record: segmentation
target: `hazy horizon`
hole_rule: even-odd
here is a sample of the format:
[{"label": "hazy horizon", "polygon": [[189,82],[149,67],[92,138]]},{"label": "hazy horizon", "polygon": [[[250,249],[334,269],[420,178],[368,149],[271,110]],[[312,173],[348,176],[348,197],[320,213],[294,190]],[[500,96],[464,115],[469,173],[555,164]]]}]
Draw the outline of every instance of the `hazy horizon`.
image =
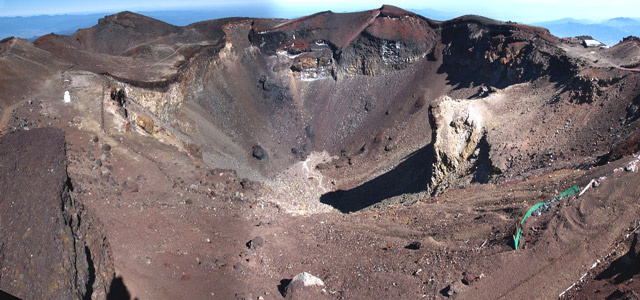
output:
[{"label": "hazy horizon", "polygon": [[580,1],[572,0],[568,1],[546,0],[531,1],[519,0],[512,1],[498,0],[490,0],[480,3],[473,1],[451,1],[437,0],[428,2],[413,0],[381,1],[368,1],[358,0],[349,2],[332,0],[312,2],[285,0],[274,0],[260,1],[254,0],[220,1],[185,0],[180,2],[168,0],[159,1],[143,0],[133,2],[121,0],[85,2],[87,1],[72,0],[57,2],[42,0],[19,1],[13,0],[0,0],[0,17],[24,17],[46,15],[82,15],[103,13],[108,14],[126,10],[137,12],[147,12],[203,10],[219,11],[226,17],[238,16],[255,17],[270,17],[291,18],[328,10],[336,12],[349,12],[373,9],[385,4],[393,5],[410,10],[421,10],[430,9],[449,15],[475,14],[503,21],[514,21],[524,23],[536,23],[569,18],[580,20],[587,19],[595,22],[620,17],[635,18],[640,16],[640,2],[630,3],[619,0],[612,0],[607,2],[588,0]]},{"label": "hazy horizon", "polygon": [[[489,6],[490,11],[484,11],[471,5],[454,12],[447,10],[441,1],[430,2],[427,8],[423,2],[406,0],[402,1],[358,1],[347,4],[328,1],[313,3],[302,6],[298,2],[285,5],[290,0],[268,1],[218,1],[206,6],[194,0],[186,0],[186,4],[178,7],[169,5],[173,2],[167,0],[153,7],[148,6],[148,0],[143,0],[133,5],[128,5],[120,0],[115,0],[109,5],[82,5],[67,7],[77,1],[65,1],[54,8],[49,8],[50,13],[30,16],[0,16],[0,39],[11,36],[15,36],[32,40],[47,33],[72,34],[78,29],[91,27],[97,24],[99,19],[107,15],[127,10],[142,14],[174,25],[183,26],[201,21],[229,17],[272,18],[294,18],[328,10],[339,13],[374,9],[380,7],[384,3],[397,6],[435,20],[443,21],[467,14],[475,14],[503,21],[514,21],[520,23],[542,26],[549,29],[551,33],[559,37],[589,35],[608,45],[614,45],[629,35],[640,36],[640,19],[626,20],[610,20],[614,18],[629,18],[623,14],[607,16],[604,20],[590,18],[586,15],[563,15],[549,20],[549,14],[537,21],[508,16],[504,11],[509,9],[508,13],[515,13],[530,10],[514,9],[518,4],[524,6],[532,4],[524,1],[515,1],[513,5],[500,9]],[[0,6],[4,6],[0,12],[7,13],[25,11],[34,12],[46,10],[51,4],[33,5],[44,0],[32,0],[30,7],[14,1],[0,0]],[[561,10],[560,12],[573,12],[576,10]],[[630,5],[629,12],[637,5]],[[553,1],[544,0],[548,3],[557,4]],[[548,7],[549,5],[537,5],[537,7]],[[86,11],[92,8],[99,11]],[[57,17],[61,15],[68,16],[63,18]],[[493,0],[492,4],[501,2]],[[589,8],[583,4],[582,9]],[[546,8],[553,12],[558,10]],[[111,6],[114,10],[107,10]],[[574,20],[567,22],[567,18]]]}]

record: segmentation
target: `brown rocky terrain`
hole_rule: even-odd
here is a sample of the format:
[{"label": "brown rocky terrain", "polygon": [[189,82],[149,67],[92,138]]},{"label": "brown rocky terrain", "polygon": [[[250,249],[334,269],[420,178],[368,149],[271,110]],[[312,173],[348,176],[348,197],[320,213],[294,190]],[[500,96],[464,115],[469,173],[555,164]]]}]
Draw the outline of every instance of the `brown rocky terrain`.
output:
[{"label": "brown rocky terrain", "polygon": [[[16,38],[0,41],[1,180],[2,229],[0,243],[0,290],[22,298],[138,298],[291,299],[446,298],[637,298],[638,254],[640,115],[640,42],[633,36],[610,48],[589,48],[565,43],[542,28],[470,16],[439,22],[387,5],[370,11],[342,14],[323,12],[293,20],[233,18],[207,21],[180,27],[128,12],[107,16],[96,25],[68,36],[46,35],[31,43]],[[86,269],[56,269],[9,257],[26,244],[12,244],[32,221],[35,228],[70,228],[75,247],[50,249],[43,246],[38,257],[73,256]],[[514,250],[514,230],[532,204],[547,201],[573,185],[590,190],[554,203],[549,211],[531,215],[523,227],[519,250]],[[10,203],[36,204],[47,189],[67,191],[55,201],[71,205],[46,209],[62,223],[34,215]],[[20,273],[36,269],[64,281],[56,295],[40,285],[22,294]],[[34,161],[31,171],[39,174],[50,169],[34,149],[42,148],[68,162],[55,176],[43,178],[6,166]],[[57,232],[41,231],[34,238],[55,239]],[[70,91],[71,103],[63,103],[63,92]]]},{"label": "brown rocky terrain", "polygon": [[41,128],[30,131],[21,131],[8,134],[0,140],[0,166],[3,170],[0,174],[0,189],[2,197],[0,244],[2,251],[0,263],[0,285],[7,293],[23,299],[85,299],[93,297],[104,298],[108,293],[114,273],[111,250],[100,224],[93,216],[73,195],[73,185],[67,174],[64,131],[54,128]]}]

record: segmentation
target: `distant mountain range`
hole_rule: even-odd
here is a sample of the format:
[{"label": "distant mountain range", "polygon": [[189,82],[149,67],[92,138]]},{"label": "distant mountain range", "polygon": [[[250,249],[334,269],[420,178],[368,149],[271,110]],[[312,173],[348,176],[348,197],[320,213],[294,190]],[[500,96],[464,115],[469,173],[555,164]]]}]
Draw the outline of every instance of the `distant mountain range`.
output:
[{"label": "distant mountain range", "polygon": [[570,37],[584,35],[588,35],[608,45],[615,45],[624,38],[631,35],[638,37],[640,36],[640,18],[616,18],[610,19],[600,22],[595,22],[588,20],[581,20],[566,18],[559,20],[551,21],[547,22],[535,23],[533,25],[544,27],[549,29],[552,34],[559,37]]},{"label": "distant mountain range", "polygon": [[[12,36],[24,38],[31,40],[46,34],[52,33],[69,35],[81,28],[87,28],[97,24],[98,20],[109,13],[101,13],[82,15],[57,15],[53,16],[47,15],[24,17],[0,17],[0,39]],[[629,35],[640,36],[640,18],[614,18],[599,23],[590,20],[566,18],[559,20],[531,24],[547,28],[556,36],[563,37],[589,35],[608,45],[614,45]],[[188,10],[137,12],[144,15],[175,25],[182,26],[201,21],[232,16],[257,17],[274,17],[272,12],[268,9],[246,9],[242,7],[236,7],[223,10]],[[456,18],[456,14],[429,9],[409,10],[428,18],[441,21]],[[282,16],[288,18],[292,16]]]},{"label": "distant mountain range", "polygon": [[93,26],[97,24],[99,18],[104,17],[104,14],[91,14],[87,15],[60,15],[52,16],[46,15],[26,17],[0,17],[0,39],[12,36],[28,39],[33,39],[52,32],[59,34],[70,34],[81,28],[85,28]]},{"label": "distant mountain range", "polygon": [[[97,24],[99,19],[116,12],[99,13],[82,15],[44,15],[24,17],[0,17],[0,39],[12,36],[32,40],[44,35],[51,33],[62,34],[66,35],[74,33],[77,29],[91,27]],[[182,26],[188,25],[196,22],[233,16],[246,17],[273,17],[273,12],[268,9],[265,4],[264,9],[253,7],[250,9],[244,5],[239,5],[223,9],[215,10],[208,9],[198,10],[149,11],[139,11],[137,13],[175,25]]]}]

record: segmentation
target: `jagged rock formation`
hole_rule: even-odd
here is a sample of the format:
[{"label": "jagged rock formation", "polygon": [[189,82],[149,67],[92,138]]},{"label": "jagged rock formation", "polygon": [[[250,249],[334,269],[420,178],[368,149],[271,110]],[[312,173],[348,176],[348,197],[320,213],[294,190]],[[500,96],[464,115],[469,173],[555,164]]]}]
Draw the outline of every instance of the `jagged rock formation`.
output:
[{"label": "jagged rock formation", "polygon": [[99,222],[71,194],[73,187],[66,171],[66,164],[64,132],[60,129],[43,128],[9,134],[0,138],[0,211],[0,283],[0,289],[21,299],[105,299],[114,276],[114,269],[109,245]]},{"label": "jagged rock formation", "polygon": [[448,97],[443,97],[430,106],[430,115],[433,132],[433,139],[434,157],[431,180],[426,191],[431,194],[438,194],[444,192],[451,182],[455,182],[462,177],[472,174],[471,169],[478,161],[482,151],[487,153],[486,142],[486,129],[484,123],[483,112],[470,101],[456,101]]}]

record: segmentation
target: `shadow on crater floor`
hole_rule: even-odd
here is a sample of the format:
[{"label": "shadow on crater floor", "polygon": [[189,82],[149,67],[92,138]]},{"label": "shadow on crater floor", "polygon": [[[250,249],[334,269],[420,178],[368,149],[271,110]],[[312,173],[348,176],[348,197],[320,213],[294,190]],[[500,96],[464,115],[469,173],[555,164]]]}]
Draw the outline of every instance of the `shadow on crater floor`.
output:
[{"label": "shadow on crater floor", "polygon": [[370,206],[392,197],[408,193],[411,194],[425,191],[431,176],[431,165],[433,157],[433,146],[430,144],[407,156],[404,161],[392,170],[357,187],[346,191],[339,191],[331,192],[321,196],[320,200],[322,203],[330,205],[344,213],[354,212]]}]

